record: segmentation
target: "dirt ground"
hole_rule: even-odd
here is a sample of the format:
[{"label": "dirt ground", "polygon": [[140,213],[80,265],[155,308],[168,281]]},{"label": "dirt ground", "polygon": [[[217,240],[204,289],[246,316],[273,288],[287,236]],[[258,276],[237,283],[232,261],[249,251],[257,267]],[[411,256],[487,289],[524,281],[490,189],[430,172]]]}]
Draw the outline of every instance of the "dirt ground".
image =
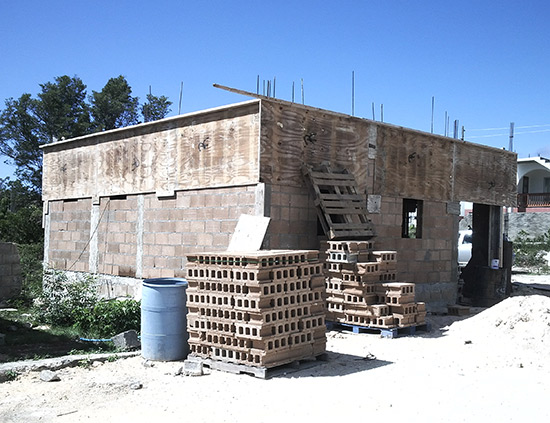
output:
[{"label": "dirt ground", "polygon": [[41,382],[38,371],[27,373],[10,382],[0,384],[0,422],[176,422],[187,421],[198,422],[365,421],[389,418],[410,422],[550,422],[550,409],[547,402],[550,397],[550,298],[547,292],[520,286],[515,295],[488,309],[471,311],[478,313],[462,318],[447,316],[428,316],[433,330],[395,339],[386,339],[374,334],[357,334],[335,331],[327,332],[328,360],[315,362],[311,366],[266,380],[215,371],[203,376],[192,377],[179,374],[183,363],[146,362],[139,356],[90,366],[58,370],[59,382]]}]

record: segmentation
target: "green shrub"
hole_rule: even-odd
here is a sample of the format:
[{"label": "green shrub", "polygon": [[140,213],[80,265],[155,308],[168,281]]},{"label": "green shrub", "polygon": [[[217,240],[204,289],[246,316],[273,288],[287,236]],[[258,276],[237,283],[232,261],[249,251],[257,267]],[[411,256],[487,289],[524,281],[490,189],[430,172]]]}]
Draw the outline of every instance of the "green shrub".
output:
[{"label": "green shrub", "polygon": [[4,373],[4,377],[6,381],[12,381],[16,380],[19,375],[20,374],[16,372],[18,371],[13,370],[9,370]]},{"label": "green shrub", "polygon": [[108,338],[125,331],[133,329],[139,332],[141,320],[141,311],[140,302],[130,299],[123,300],[106,300],[97,302],[93,307],[89,308],[82,307],[75,311],[75,321],[74,325],[83,336],[94,338]]},{"label": "green shrub", "polygon": [[18,245],[18,249],[20,257],[22,280],[22,288],[19,300],[26,305],[31,305],[33,300],[37,298],[42,294],[43,268],[43,242],[31,244],[22,244]]},{"label": "green shrub", "polygon": [[89,275],[69,278],[66,273],[47,269],[44,273],[44,281],[41,295],[35,302],[33,309],[37,321],[61,327],[70,327],[78,332],[80,336],[90,338],[109,338],[121,332],[132,329],[139,331],[141,322],[141,311],[140,302],[131,299],[121,300],[100,300],[97,291],[97,284],[95,278]]},{"label": "green shrub", "polygon": [[37,320],[49,324],[60,326],[72,326],[75,322],[76,313],[81,309],[92,308],[98,301],[98,297],[95,280],[92,276],[86,275],[79,278],[68,278],[66,273],[52,270],[46,270],[44,274],[42,293],[35,303],[34,308]]}]

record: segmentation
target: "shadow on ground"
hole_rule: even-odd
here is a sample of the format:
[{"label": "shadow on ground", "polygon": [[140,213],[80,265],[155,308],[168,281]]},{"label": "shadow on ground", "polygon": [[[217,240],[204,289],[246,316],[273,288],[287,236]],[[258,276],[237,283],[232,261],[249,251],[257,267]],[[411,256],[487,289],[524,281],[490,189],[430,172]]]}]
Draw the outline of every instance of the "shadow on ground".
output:
[{"label": "shadow on ground", "polygon": [[4,334],[4,345],[0,345],[0,363],[10,362],[31,359],[38,359],[63,356],[71,353],[75,351],[96,351],[103,348],[95,344],[89,343],[84,343],[74,338],[64,335],[56,335],[49,332],[28,327],[26,324],[0,317],[0,333]]},{"label": "shadow on ground", "polygon": [[371,370],[388,365],[393,364],[392,362],[378,359],[371,355],[365,357],[329,351],[314,360],[307,360],[294,363],[274,369],[270,369],[269,378],[290,378],[313,377],[325,377],[342,376],[365,371]]}]

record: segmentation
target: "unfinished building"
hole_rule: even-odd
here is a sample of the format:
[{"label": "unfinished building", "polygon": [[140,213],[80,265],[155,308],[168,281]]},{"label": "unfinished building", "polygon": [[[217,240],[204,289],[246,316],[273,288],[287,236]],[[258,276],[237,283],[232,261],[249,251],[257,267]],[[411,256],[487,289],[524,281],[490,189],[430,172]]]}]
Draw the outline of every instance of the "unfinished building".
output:
[{"label": "unfinished building", "polygon": [[428,310],[438,309],[456,301],[458,276],[457,263],[457,243],[460,201],[476,203],[483,240],[476,249],[484,254],[479,266],[489,266],[492,259],[502,258],[502,206],[514,206],[516,199],[516,155],[506,151],[436,135],[275,99],[259,96],[254,100],[44,145],[43,187],[45,242],[45,263],[56,270],[97,274],[107,282],[111,295],[134,295],[142,279],[160,277],[186,277],[186,255],[204,251],[222,251],[226,249],[241,214],[268,216],[270,220],[262,249],[319,249],[324,233],[319,222],[313,193],[302,169],[326,164],[353,175],[368,209],[377,249],[398,251],[398,280],[416,284],[416,299],[426,303]]}]

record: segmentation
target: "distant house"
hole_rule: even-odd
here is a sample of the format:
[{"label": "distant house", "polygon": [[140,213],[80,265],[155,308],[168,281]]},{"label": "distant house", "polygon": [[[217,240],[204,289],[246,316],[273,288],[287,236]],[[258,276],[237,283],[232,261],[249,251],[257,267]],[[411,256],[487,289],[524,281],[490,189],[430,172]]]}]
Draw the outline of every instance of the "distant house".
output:
[{"label": "distant house", "polygon": [[542,157],[526,158],[518,159],[517,167],[518,195],[518,212],[550,212],[550,159]]}]

